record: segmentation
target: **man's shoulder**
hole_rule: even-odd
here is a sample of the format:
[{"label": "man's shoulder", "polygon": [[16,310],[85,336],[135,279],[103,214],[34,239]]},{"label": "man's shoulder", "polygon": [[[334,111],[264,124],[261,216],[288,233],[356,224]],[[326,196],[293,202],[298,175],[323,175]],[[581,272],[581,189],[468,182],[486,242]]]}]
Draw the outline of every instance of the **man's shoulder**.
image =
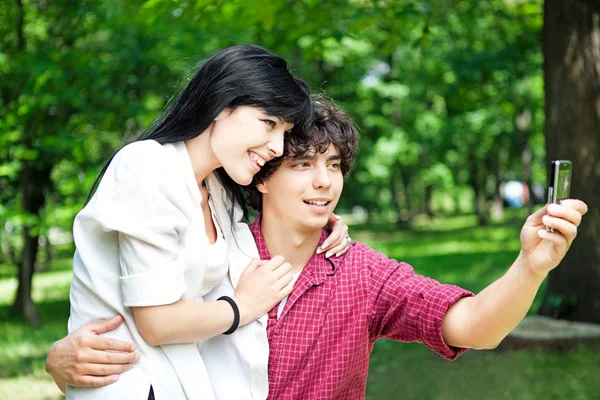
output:
[{"label": "man's shoulder", "polygon": [[376,265],[383,265],[391,263],[398,263],[398,261],[390,258],[386,255],[370,247],[364,243],[356,241],[358,242],[352,242],[348,251],[345,256],[344,263],[348,263],[356,267],[361,268]]}]

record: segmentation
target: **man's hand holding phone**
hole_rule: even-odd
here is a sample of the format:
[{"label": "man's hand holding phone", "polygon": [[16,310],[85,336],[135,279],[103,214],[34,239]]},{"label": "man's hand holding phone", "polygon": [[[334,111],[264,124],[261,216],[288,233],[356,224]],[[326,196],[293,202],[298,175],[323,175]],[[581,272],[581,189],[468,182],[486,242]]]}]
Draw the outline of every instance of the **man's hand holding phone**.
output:
[{"label": "man's hand holding phone", "polygon": [[[530,216],[523,227],[520,236],[522,248],[519,258],[533,272],[544,276],[557,266],[564,257],[577,234],[577,229],[581,222],[582,218],[588,211],[587,205],[579,199],[567,199],[558,204],[548,204]],[[548,231],[547,227],[553,228],[552,232]]]},{"label": "man's hand holding phone", "polygon": [[[568,160],[555,160],[550,163],[550,167],[548,183],[548,204],[558,203],[559,204],[564,200],[570,198],[570,193],[572,173],[572,163]],[[553,232],[553,228],[549,226],[546,227],[549,232]]]},{"label": "man's hand holding phone", "polygon": [[577,234],[577,229],[581,222],[583,216],[589,209],[583,201],[569,198],[571,185],[572,165],[569,160],[556,160],[551,163],[549,176],[548,193],[548,204],[530,216],[522,229],[520,237],[522,248],[519,258],[532,272],[544,276],[557,266],[566,254]]}]

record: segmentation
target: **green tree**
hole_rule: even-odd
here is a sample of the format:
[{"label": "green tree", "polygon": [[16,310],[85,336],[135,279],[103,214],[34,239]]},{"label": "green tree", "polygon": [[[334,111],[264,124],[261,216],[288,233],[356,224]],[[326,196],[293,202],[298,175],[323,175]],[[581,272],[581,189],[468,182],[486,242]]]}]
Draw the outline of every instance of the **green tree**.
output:
[{"label": "green tree", "polygon": [[153,93],[147,83],[162,79],[173,80],[169,72],[154,55],[161,52],[156,47],[159,30],[148,31],[146,24],[136,20],[136,8],[108,1],[102,3],[74,1],[27,3],[17,0],[12,8],[4,3],[0,9],[4,21],[0,62],[3,78],[0,84],[2,106],[0,132],[2,142],[6,144],[0,153],[0,185],[4,207],[0,209],[5,247],[15,255],[12,260],[18,267],[18,288],[12,310],[35,323],[38,319],[31,297],[31,283],[35,269],[40,235],[48,228],[63,222],[68,231],[74,213],[79,209],[102,160],[121,144],[124,131],[133,134],[141,123],[147,123],[146,105],[142,101],[153,102]]}]

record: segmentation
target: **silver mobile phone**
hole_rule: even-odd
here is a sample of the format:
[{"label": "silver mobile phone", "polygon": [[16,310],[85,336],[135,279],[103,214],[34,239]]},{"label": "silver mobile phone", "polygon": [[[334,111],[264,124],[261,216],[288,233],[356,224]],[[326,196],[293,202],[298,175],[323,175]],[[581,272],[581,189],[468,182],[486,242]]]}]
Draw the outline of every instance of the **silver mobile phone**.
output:
[{"label": "silver mobile phone", "polygon": [[[563,200],[569,198],[570,193],[572,170],[572,163],[568,160],[555,160],[551,162],[548,189],[548,203],[559,203]],[[547,227],[548,231],[553,232],[553,228]]]}]

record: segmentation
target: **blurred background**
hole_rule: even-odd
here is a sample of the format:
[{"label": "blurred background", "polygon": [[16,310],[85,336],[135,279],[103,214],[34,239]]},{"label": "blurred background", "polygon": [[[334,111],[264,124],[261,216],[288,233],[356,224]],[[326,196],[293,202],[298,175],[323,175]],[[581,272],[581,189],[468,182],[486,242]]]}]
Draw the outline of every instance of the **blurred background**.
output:
[{"label": "blurred background", "polygon": [[[595,0],[256,0],[252,1],[160,0],[0,0],[0,397],[13,399],[62,398],[43,368],[49,344],[65,335],[73,249],[71,226],[104,162],[125,140],[133,138],[150,123],[201,62],[226,45],[256,43],[282,55],[315,92],[332,98],[353,117],[362,135],[354,170],[347,180],[338,212],[344,216],[354,240],[361,240],[392,257],[411,263],[418,272],[477,292],[504,273],[520,250],[519,231],[527,215],[545,203],[548,162],[553,159],[573,160],[572,196],[585,200],[591,209],[567,258],[543,286],[530,313],[600,324],[600,33],[600,4]],[[401,344],[381,341],[372,354],[367,399],[591,399],[600,397],[600,357],[597,346],[574,345],[529,349],[470,352],[455,362],[447,362],[419,344]]]}]

